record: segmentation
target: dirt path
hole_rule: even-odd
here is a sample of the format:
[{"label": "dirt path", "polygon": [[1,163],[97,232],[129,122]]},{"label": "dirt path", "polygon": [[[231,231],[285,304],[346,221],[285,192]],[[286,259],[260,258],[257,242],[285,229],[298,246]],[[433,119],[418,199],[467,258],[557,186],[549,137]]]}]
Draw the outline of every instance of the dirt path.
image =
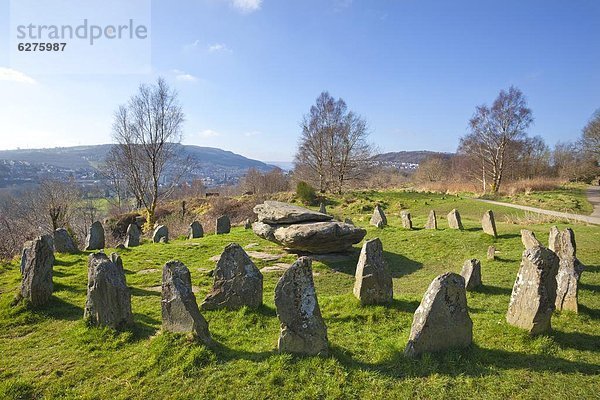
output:
[{"label": "dirt path", "polygon": [[589,201],[593,206],[594,208],[592,213],[591,216],[600,218],[600,186],[590,186],[587,191],[587,196]]},{"label": "dirt path", "polygon": [[593,213],[589,216],[582,215],[548,210],[532,207],[495,201],[479,199],[476,200],[487,203],[502,206],[514,208],[542,214],[549,215],[570,220],[575,220],[592,224],[600,225],[600,186],[591,186],[587,192],[588,198],[594,207]]}]

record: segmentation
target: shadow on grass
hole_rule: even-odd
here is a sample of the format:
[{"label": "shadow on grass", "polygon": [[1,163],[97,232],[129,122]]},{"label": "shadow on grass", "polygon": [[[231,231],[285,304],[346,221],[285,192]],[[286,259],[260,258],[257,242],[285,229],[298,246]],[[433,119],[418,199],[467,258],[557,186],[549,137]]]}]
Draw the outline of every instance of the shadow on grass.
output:
[{"label": "shadow on grass", "polygon": [[579,304],[578,308],[580,313],[588,315],[591,318],[596,320],[600,320],[600,310],[594,309],[592,309],[584,305],[580,304]]},{"label": "shadow on grass", "polygon": [[474,292],[478,293],[494,295],[510,296],[512,293],[512,289],[510,288],[504,288],[490,285],[486,285],[484,284],[476,289]]},{"label": "shadow on grass", "polygon": [[61,320],[73,321],[78,320],[83,318],[83,307],[67,302],[55,296],[51,296],[50,301],[43,306],[31,308],[31,312],[38,315],[46,318],[48,317]]},{"label": "shadow on grass", "polygon": [[600,285],[596,285],[580,283],[579,285],[579,289],[588,290],[595,292],[600,292]]},{"label": "shadow on grass", "polygon": [[72,266],[77,264],[81,262],[81,260],[69,261],[64,261],[59,259],[55,259],[54,264],[56,266]]},{"label": "shadow on grass", "polygon": [[584,271],[585,272],[595,273],[600,272],[600,266],[590,265],[586,265]]},{"label": "shadow on grass", "polygon": [[160,297],[161,296],[161,292],[160,291],[156,291],[143,289],[136,287],[130,287],[130,292],[132,296],[156,296]]},{"label": "shadow on grass", "polygon": [[82,293],[86,293],[87,291],[87,286],[86,284],[80,285],[68,285],[58,282],[53,282],[54,292],[62,291],[66,291],[68,292],[81,294]]},{"label": "shadow on grass", "polygon": [[144,340],[156,334],[159,329],[161,322],[156,319],[143,314],[134,313],[133,320],[134,318],[134,325],[130,328],[133,335],[133,341],[139,341]]},{"label": "shadow on grass", "polygon": [[398,278],[412,273],[423,267],[422,263],[412,260],[400,254],[384,251],[384,256],[393,278]]},{"label": "shadow on grass", "polygon": [[522,236],[519,234],[502,234],[497,236],[498,239],[509,239],[516,238]]},{"label": "shadow on grass", "polygon": [[375,372],[396,378],[407,377],[425,377],[436,374],[451,376],[464,376],[479,377],[487,375],[498,375],[498,369],[506,370],[517,369],[530,370],[538,372],[577,373],[588,375],[597,375],[600,371],[599,365],[567,360],[547,355],[528,354],[496,349],[487,349],[473,345],[468,349],[455,349],[440,353],[426,354],[417,359],[406,358],[402,352],[395,352],[391,358],[380,363],[367,363],[353,359],[351,352],[338,346],[332,347],[332,355],[348,369]]},{"label": "shadow on grass", "polygon": [[555,341],[561,345],[561,346],[584,351],[600,352],[600,336],[592,335],[584,333],[555,331],[553,330],[551,334]]},{"label": "shadow on grass", "polygon": [[214,344],[210,346],[211,350],[215,353],[220,361],[228,362],[229,361],[235,361],[240,359],[257,362],[261,362],[278,353],[275,349],[268,351],[252,352],[228,347],[219,341],[217,337],[213,337],[214,341]]}]

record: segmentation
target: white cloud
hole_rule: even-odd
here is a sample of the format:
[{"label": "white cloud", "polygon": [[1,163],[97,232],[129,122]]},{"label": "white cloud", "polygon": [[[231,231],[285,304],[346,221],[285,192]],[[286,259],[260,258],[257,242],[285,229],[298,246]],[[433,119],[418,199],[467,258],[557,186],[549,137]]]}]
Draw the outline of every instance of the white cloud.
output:
[{"label": "white cloud", "polygon": [[248,131],[250,132],[246,132],[245,131],[244,136],[249,137],[257,136],[261,134],[261,132],[257,131]]},{"label": "white cloud", "polygon": [[171,71],[175,74],[175,78],[177,81],[188,82],[195,82],[199,79],[193,75],[190,74],[180,70],[175,69]]},{"label": "white cloud", "polygon": [[250,13],[256,11],[260,9],[262,4],[262,0],[229,0],[232,7],[239,11],[243,13]]},{"label": "white cloud", "polygon": [[183,47],[183,51],[185,52],[189,52],[195,50],[198,46],[200,42],[199,40],[195,40],[193,43],[185,44]]},{"label": "white cloud", "polygon": [[218,43],[211,45],[208,47],[208,51],[211,52],[232,52],[232,50],[227,47],[227,45],[221,43]]},{"label": "white cloud", "polygon": [[208,138],[220,136],[222,135],[218,132],[210,129],[206,129],[198,133],[198,137],[199,136],[203,138]]},{"label": "white cloud", "polygon": [[7,81],[21,83],[30,84],[34,84],[37,82],[33,78],[19,71],[10,68],[0,67],[0,81]]}]

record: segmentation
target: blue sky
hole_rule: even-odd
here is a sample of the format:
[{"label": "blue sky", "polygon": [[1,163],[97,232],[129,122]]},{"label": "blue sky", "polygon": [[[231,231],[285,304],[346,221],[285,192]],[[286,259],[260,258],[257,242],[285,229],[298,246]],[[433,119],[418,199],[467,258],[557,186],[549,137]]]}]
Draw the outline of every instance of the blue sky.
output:
[{"label": "blue sky", "polygon": [[454,151],[477,104],[491,103],[499,91],[515,84],[525,93],[536,120],[529,134],[540,135],[552,146],[558,141],[575,140],[594,110],[600,108],[600,0],[536,1],[319,0],[220,0],[152,1],[151,48],[151,72],[143,74],[42,74],[11,68],[9,61],[9,0],[0,0],[0,149],[46,147],[109,143],[113,111],[136,91],[139,84],[164,76],[178,91],[186,116],[184,143],[221,148],[266,161],[291,161],[300,131],[299,122],[323,89],[345,100],[350,108],[368,120],[371,141],[382,151],[421,150]]}]

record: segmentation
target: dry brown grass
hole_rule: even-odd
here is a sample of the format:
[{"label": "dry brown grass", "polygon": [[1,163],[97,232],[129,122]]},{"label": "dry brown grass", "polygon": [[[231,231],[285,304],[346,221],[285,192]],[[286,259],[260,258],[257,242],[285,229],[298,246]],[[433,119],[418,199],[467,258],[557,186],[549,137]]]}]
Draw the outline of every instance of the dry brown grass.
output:
[{"label": "dry brown grass", "polygon": [[529,194],[535,191],[547,191],[559,189],[561,187],[566,183],[564,180],[558,178],[542,177],[521,180],[508,182],[501,186],[500,194],[511,196],[521,193]]}]

